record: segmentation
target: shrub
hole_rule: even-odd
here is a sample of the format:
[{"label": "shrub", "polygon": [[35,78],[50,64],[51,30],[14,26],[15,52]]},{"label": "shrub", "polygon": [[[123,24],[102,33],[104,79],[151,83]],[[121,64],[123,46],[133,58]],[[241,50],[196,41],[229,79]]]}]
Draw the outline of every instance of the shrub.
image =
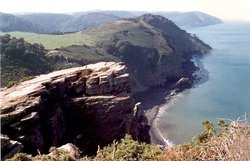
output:
[{"label": "shrub", "polygon": [[11,159],[7,159],[6,161],[32,161],[32,159],[31,155],[28,155],[24,153],[18,153],[14,155]]},{"label": "shrub", "polygon": [[128,161],[137,160],[142,160],[153,159],[158,155],[161,153],[160,147],[151,145],[144,143],[139,143],[138,141],[134,141],[130,135],[126,135],[124,139],[122,139],[120,143],[114,141],[114,143],[113,144],[106,147],[98,152],[96,158],[97,160],[101,159],[100,160],[124,160]]},{"label": "shrub", "polygon": [[[226,125],[222,120],[219,124],[222,129],[220,133],[216,134],[214,127],[212,123],[208,121],[203,121],[204,130],[195,140],[188,143],[179,145],[175,147],[169,148],[162,150],[157,146],[149,145],[151,144],[142,143],[133,140],[131,136],[127,135],[119,142],[115,141],[110,145],[102,149],[98,149],[97,155],[92,157],[84,157],[79,160],[82,161],[142,161],[146,160],[169,161],[195,161],[193,160],[209,161],[224,160],[245,161],[249,160],[250,156],[250,127],[244,119],[242,120],[233,121],[230,125]],[[66,161],[73,161],[77,160],[68,153],[62,150],[52,147],[49,155],[39,155],[35,157],[32,157],[29,155],[21,153],[17,154],[7,161]]]},{"label": "shrub", "polygon": [[226,160],[243,161],[247,161],[250,157],[250,127],[246,121],[239,120],[237,121],[233,121],[230,125],[226,125],[222,120],[219,124],[222,129],[218,135],[214,130],[212,122],[204,121],[203,123],[204,127],[204,131],[198,135],[197,139],[191,142],[186,144],[182,144],[176,147],[172,148],[165,149],[162,154],[159,155],[157,159],[160,160],[169,160],[173,161],[186,160],[212,160],[210,161],[219,160]]}]

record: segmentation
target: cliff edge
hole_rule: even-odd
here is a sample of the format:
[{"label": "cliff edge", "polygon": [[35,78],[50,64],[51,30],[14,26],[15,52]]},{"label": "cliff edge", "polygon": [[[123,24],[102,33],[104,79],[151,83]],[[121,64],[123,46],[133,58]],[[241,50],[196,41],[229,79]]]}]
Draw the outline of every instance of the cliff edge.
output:
[{"label": "cliff edge", "polygon": [[[147,121],[140,111],[140,104],[136,104],[131,96],[131,90],[130,79],[126,67],[123,63],[105,62],[58,71],[43,75],[38,76],[33,79],[21,83],[11,88],[1,89],[1,117],[2,131],[1,142],[2,154],[2,160],[6,157],[11,157],[15,153],[22,151],[30,154],[47,153],[50,146],[60,146],[66,143],[73,143],[81,149],[84,155],[88,154],[92,154],[96,152],[98,145],[104,146],[110,143],[115,139],[119,139],[125,136],[125,134],[131,134],[134,139],[147,142],[150,138],[145,134],[147,129]],[[3,139],[9,142],[16,143],[19,148],[15,149],[3,145]]]}]

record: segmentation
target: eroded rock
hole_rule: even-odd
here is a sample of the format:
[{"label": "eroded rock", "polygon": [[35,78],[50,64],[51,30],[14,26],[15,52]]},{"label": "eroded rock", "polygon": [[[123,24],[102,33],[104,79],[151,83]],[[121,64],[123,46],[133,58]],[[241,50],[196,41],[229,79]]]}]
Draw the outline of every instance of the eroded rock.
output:
[{"label": "eroded rock", "polygon": [[5,136],[1,134],[1,160],[4,160],[13,156],[15,156],[13,155],[21,151],[23,147],[23,145],[19,142],[11,140],[6,136]]},{"label": "eroded rock", "polygon": [[179,79],[177,83],[176,82],[175,87],[179,88],[180,90],[188,88],[190,88],[192,85],[191,80],[190,82],[189,78],[188,78],[182,77],[184,78]]},{"label": "eroded rock", "polygon": [[69,142],[75,144],[82,150],[84,155],[89,154],[93,154],[97,149],[97,145],[104,146],[110,143],[115,139],[120,139],[127,133],[132,135],[135,140],[148,141],[147,135],[143,134],[147,126],[147,121],[136,104],[136,112],[134,112],[135,103],[131,95],[131,89],[129,76],[123,63],[105,62],[95,64],[91,64],[87,66],[74,68],[53,72],[45,75],[41,75],[31,80],[23,82],[16,86],[8,89],[1,89],[1,111],[2,133],[6,135],[13,140],[20,142],[23,146],[23,151],[27,153],[35,154],[39,151],[45,154],[51,146],[60,146]]}]

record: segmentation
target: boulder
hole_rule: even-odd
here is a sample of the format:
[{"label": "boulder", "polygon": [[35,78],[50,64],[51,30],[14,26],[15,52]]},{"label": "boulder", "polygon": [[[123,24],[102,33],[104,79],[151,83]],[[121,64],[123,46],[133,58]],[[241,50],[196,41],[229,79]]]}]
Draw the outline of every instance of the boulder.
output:
[{"label": "boulder", "polygon": [[[66,143],[68,144],[62,145],[63,146],[56,148],[59,150],[61,150],[67,153],[72,157],[76,159],[80,159],[80,150],[74,145],[70,143]],[[51,156],[56,155],[58,154],[54,154],[52,151],[49,155]]]}]

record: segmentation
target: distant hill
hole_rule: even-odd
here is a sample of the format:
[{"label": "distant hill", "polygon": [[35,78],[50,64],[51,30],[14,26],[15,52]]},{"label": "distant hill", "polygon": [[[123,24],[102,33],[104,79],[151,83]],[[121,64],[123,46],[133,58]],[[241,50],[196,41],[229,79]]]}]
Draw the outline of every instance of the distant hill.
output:
[{"label": "distant hill", "polygon": [[[69,14],[75,17],[79,17],[90,13],[102,13],[106,14],[111,15],[122,18],[131,18],[139,16],[135,14],[130,11],[124,11],[108,10],[103,11],[101,10],[95,10],[93,11],[77,12],[76,12]],[[140,15],[142,15],[141,13]]]},{"label": "distant hill", "polygon": [[99,11],[99,12],[107,14],[116,16],[122,18],[131,18],[136,17],[138,16],[129,11]]},{"label": "distant hill", "polygon": [[92,12],[90,13],[74,15],[61,14],[47,13],[27,14],[18,16],[20,17],[28,20],[34,24],[40,24],[40,25],[45,31],[43,32],[47,33],[51,33],[55,34],[60,32],[64,33],[65,32],[74,32],[83,30],[87,28],[97,26],[97,25],[113,21],[120,18],[118,17],[113,15],[109,15],[104,13],[98,12]]},{"label": "distant hill", "polygon": [[19,15],[15,15],[0,13],[0,31],[6,32],[15,31],[30,32],[39,33],[60,34],[66,32],[75,32],[102,24],[106,23],[111,22],[120,18],[116,16],[109,14],[98,12],[92,12],[94,13],[90,13],[84,14],[80,16],[76,16],[64,14],[44,13],[39,13]]},{"label": "distant hill", "polygon": [[94,13],[90,13],[82,15],[73,19],[69,21],[64,24],[61,25],[60,31],[63,32],[72,32],[79,31],[92,27],[102,24],[114,21],[115,20],[119,19],[119,17],[113,15],[105,14],[107,13],[96,12],[92,12]]},{"label": "distant hill", "polygon": [[205,13],[199,12],[157,12],[155,13],[163,16],[169,19],[176,23],[178,26],[182,26],[197,27],[211,25],[222,23],[222,20],[219,19],[213,16],[209,15]]},{"label": "distant hill", "polygon": [[6,32],[15,31],[29,32],[40,33],[44,31],[44,29],[40,26],[24,18],[23,18],[16,16],[10,14],[0,13],[0,31]]},{"label": "distant hill", "polygon": [[196,11],[188,12],[157,12],[133,11],[129,11],[131,12],[125,11],[99,11],[99,12],[108,14],[123,18],[134,18],[138,16],[140,16],[144,14],[151,14],[160,15],[174,22],[176,25],[181,26],[197,27],[211,25],[217,24],[223,22],[219,18],[209,15],[205,13]]},{"label": "distant hill", "polygon": [[31,22],[36,25],[41,27],[42,29],[43,27],[43,31],[40,31],[40,33],[53,33],[61,31],[62,24],[66,23],[71,20],[75,18],[74,17],[66,14],[62,14],[46,13],[34,13],[36,14],[31,14],[19,15],[18,17],[22,18]]},{"label": "distant hill", "polygon": [[[68,14],[41,13],[26,14],[20,15],[15,15],[0,13],[0,30],[5,32],[14,31],[21,31],[38,33],[61,34],[67,32],[75,32],[79,31],[102,24],[108,23],[118,19],[127,18],[135,18],[136,16],[140,16],[148,12],[134,11],[90,11],[86,12],[79,12]],[[171,20],[179,26],[186,26],[195,27],[211,25],[221,23],[223,22],[220,19],[201,12],[150,12],[157,15],[161,15]]]}]

